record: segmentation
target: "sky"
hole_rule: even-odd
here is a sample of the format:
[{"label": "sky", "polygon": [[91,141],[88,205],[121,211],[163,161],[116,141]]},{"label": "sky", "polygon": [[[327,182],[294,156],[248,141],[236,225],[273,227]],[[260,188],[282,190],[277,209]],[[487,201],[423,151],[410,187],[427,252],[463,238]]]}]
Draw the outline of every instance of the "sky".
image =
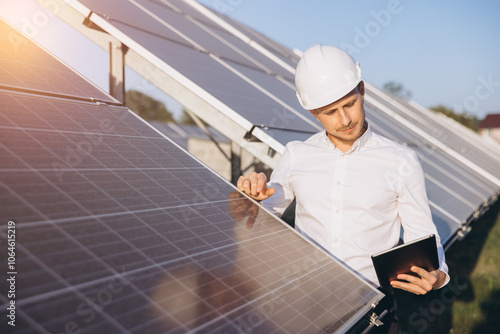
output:
[{"label": "sky", "polygon": [[[305,50],[316,43],[339,46],[351,54],[361,64],[363,79],[380,88],[387,82],[394,81],[400,83],[412,93],[412,99],[427,108],[441,104],[460,112],[465,111],[481,119],[488,113],[500,113],[500,45],[498,37],[500,33],[500,1],[490,0],[444,0],[440,1],[422,0],[346,1],[306,0],[197,0],[202,3],[246,24],[291,49]],[[108,60],[106,52],[98,47],[53,15],[45,11],[33,0],[0,0],[0,15],[19,28],[53,53],[106,91],[108,86]],[[178,115],[182,108],[129,69],[126,73],[127,89],[138,89],[164,101],[169,109]]]}]

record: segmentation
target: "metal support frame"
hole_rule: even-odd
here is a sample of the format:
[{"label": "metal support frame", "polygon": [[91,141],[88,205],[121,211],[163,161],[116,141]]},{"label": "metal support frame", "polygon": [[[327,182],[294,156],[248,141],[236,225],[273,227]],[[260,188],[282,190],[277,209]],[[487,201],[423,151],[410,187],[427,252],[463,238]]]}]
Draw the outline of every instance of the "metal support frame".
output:
[{"label": "metal support frame", "polygon": [[239,177],[242,173],[241,164],[241,158],[242,150],[240,146],[232,140],[230,144],[231,150],[231,160],[230,158],[231,166],[231,183],[235,184],[236,186]]},{"label": "metal support frame", "polygon": [[374,311],[370,317],[368,327],[360,334],[367,334],[377,327],[384,325],[384,323],[380,320],[388,314],[388,310],[384,310],[380,313],[382,314],[377,315]]},{"label": "metal support frame", "polygon": [[[71,26],[105,50],[109,50],[110,41],[117,45],[126,44],[130,48],[125,54],[125,64],[148,81],[157,87],[207,123],[271,168],[275,167],[281,154],[269,155],[269,152],[275,151],[281,153],[285,147],[260,129],[254,129],[253,133],[260,141],[249,141],[244,138],[245,134],[251,129],[253,125],[213,97],[209,95],[194,84],[189,82],[167,64],[166,64],[119,32],[114,30],[112,36],[105,32],[89,27],[96,25],[103,31],[103,25],[110,29],[107,22],[87,9],[84,5],[74,1],[62,2],[58,0],[38,0],[40,4],[53,12]],[[132,43],[134,47],[127,44]],[[82,24],[85,20],[86,24]]]},{"label": "metal support frame", "polygon": [[216,146],[223,155],[228,161],[231,161],[231,159],[221,147],[209,131],[208,129],[200,118],[195,114],[191,111],[187,109],[184,109],[189,115],[197,125],[204,133]]},{"label": "metal support frame", "polygon": [[110,95],[117,99],[119,101],[125,104],[125,55],[128,51],[128,47],[122,43],[118,43],[110,41],[109,44],[109,91]]},{"label": "metal support frame", "polygon": [[[189,110],[185,109],[188,114],[194,121],[197,125],[210,139],[224,156],[231,164],[231,177],[230,182],[236,185],[239,177],[242,173],[241,163],[241,159],[242,149],[238,144],[233,141],[230,142],[230,147],[231,149],[230,156],[227,155],[209,131],[203,122],[196,114]],[[251,167],[250,165],[247,169]]]}]

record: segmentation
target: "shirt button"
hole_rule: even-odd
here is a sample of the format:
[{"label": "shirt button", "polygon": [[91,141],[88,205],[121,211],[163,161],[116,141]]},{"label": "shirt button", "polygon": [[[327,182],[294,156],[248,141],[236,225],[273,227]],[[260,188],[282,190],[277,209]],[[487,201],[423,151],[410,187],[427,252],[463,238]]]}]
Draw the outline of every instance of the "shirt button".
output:
[{"label": "shirt button", "polygon": [[341,185],[341,182],[339,181],[337,181],[337,185]]},{"label": "shirt button", "polygon": [[340,212],[340,210],[337,209],[336,212],[338,215]]}]

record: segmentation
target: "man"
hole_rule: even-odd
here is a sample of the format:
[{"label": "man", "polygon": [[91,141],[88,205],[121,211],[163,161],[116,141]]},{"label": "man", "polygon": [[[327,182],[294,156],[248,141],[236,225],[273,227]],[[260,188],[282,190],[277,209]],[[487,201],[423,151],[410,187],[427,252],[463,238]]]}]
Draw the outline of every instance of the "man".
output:
[{"label": "man", "polygon": [[319,121],[325,130],[312,136],[304,142],[291,142],[287,144],[284,153],[272,174],[269,184],[264,173],[244,175],[239,178],[237,187],[256,200],[263,201],[263,206],[279,216],[296,197],[296,229],[352,268],[368,281],[378,283],[371,259],[372,254],[391,248],[398,243],[402,226],[405,242],[430,234],[437,234],[440,269],[430,272],[414,266],[410,269],[419,276],[407,275],[398,275],[399,280],[391,282],[392,287],[418,294],[423,294],[445,285],[449,280],[443,251],[436,228],[432,220],[425,188],[423,171],[415,153],[409,149],[372,132],[370,126],[365,120],[364,99],[365,90],[359,66],[344,50],[331,46],[315,45],[306,51],[296,67],[295,81],[299,102]]}]

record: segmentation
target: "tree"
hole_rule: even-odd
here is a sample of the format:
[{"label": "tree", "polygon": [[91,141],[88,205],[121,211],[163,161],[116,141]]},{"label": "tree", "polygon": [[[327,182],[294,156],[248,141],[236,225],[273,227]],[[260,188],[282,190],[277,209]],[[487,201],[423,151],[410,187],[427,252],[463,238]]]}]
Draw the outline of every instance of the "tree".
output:
[{"label": "tree", "polygon": [[163,122],[175,122],[174,118],[172,114],[166,107],[164,103],[153,98],[139,91],[133,90],[127,90],[125,100],[125,105],[129,108],[135,112],[141,117],[146,120],[158,121]]},{"label": "tree", "polygon": [[391,94],[401,98],[405,100],[409,100],[412,96],[412,92],[404,88],[404,84],[393,81],[388,81],[390,82],[386,82],[383,86],[383,90]]},{"label": "tree", "polygon": [[439,105],[429,108],[432,110],[441,113],[457,121],[463,125],[477,132],[479,127],[480,120],[475,116],[469,114],[465,112],[459,113],[454,112],[454,110],[443,105]]}]

